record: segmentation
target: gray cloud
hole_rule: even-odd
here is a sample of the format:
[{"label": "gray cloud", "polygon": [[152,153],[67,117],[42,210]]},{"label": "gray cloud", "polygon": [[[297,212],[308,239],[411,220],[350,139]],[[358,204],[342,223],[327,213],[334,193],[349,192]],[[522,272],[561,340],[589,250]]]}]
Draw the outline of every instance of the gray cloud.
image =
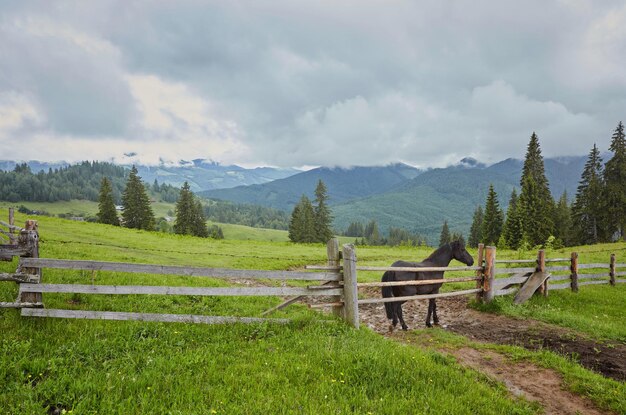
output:
[{"label": "gray cloud", "polygon": [[[11,122],[0,123],[0,142],[11,136],[76,144],[88,140],[101,140],[102,159],[133,150],[155,161],[158,153],[170,159],[197,157],[232,162],[288,166],[377,164],[400,161],[422,166],[443,166],[469,154],[486,162],[523,154],[531,132],[538,132],[545,155],[586,154],[594,141],[606,148],[612,128],[626,115],[626,6],[620,1],[595,2],[582,0],[474,3],[464,2],[295,2],[285,1],[264,2],[151,2],[145,1],[16,3],[1,13],[0,28],[0,114],[12,115]],[[87,157],[75,150],[75,159]]]}]

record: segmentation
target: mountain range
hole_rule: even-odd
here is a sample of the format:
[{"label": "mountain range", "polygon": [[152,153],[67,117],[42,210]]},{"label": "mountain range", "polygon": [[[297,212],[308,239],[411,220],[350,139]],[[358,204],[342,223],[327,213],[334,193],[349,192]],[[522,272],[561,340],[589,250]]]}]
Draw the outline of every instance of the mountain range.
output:
[{"label": "mountain range", "polygon": [[[353,221],[368,222],[373,219],[377,221],[382,232],[386,233],[390,227],[402,227],[422,235],[432,244],[437,242],[443,221],[447,220],[452,231],[468,234],[475,208],[485,203],[489,185],[493,184],[502,208],[506,210],[512,189],[518,188],[524,161],[510,158],[489,166],[470,158],[464,158],[455,165],[444,168],[422,170],[402,163],[391,164],[386,166],[339,168],[321,167],[306,171],[265,167],[250,169],[237,166],[225,166],[205,160],[194,160],[173,165],[146,166],[138,165],[139,174],[148,184],[155,180],[178,187],[187,180],[195,192],[204,197],[275,208],[290,212],[303,194],[313,199],[315,186],[320,179],[325,183],[337,230],[343,230]],[[553,197],[558,198],[566,190],[571,201],[575,193],[587,157],[544,158],[545,169]],[[34,172],[67,166],[67,163],[46,163],[30,161],[29,165]],[[12,170],[17,162],[0,160],[0,170]]]},{"label": "mountain range", "polygon": [[[140,176],[145,182],[152,183],[155,179],[162,184],[166,183],[180,188],[186,180],[194,192],[212,189],[228,188],[266,183],[293,175],[301,171],[290,168],[281,168],[261,167],[248,169],[235,165],[222,165],[218,163],[201,159],[196,159],[189,161],[182,160],[176,163],[164,163],[154,166],[136,164]],[[25,161],[34,173],[56,169],[70,165],[70,163],[62,162],[51,163],[35,161]],[[10,171],[14,169],[17,163],[24,163],[20,161],[0,161],[0,170]],[[132,164],[119,164],[129,168]]]},{"label": "mountain range", "polygon": [[[468,234],[475,208],[485,203],[489,185],[493,184],[502,208],[506,210],[512,190],[518,188],[524,161],[510,158],[489,166],[470,158],[465,158],[456,165],[445,168],[419,170],[404,164],[394,164],[382,167],[318,168],[265,184],[207,191],[200,193],[205,197],[266,206],[290,211],[304,193],[311,199],[318,180],[323,180],[328,189],[329,203],[332,207],[335,229],[343,230],[353,221],[368,222],[373,219],[377,221],[381,230],[386,233],[389,227],[402,227],[421,234],[432,244],[437,242],[443,222],[447,220],[452,231]],[[554,197],[558,199],[565,190],[570,199],[574,196],[586,158],[582,156],[544,159],[546,174]]]}]

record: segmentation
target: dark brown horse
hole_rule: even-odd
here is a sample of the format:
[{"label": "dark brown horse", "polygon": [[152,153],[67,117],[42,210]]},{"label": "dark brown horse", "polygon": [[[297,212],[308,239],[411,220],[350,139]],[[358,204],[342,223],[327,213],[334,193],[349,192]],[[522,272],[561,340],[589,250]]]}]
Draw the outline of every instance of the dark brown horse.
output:
[{"label": "dark brown horse", "polygon": [[[473,265],[474,261],[472,257],[467,251],[463,243],[459,241],[455,241],[444,245],[436,250],[427,258],[421,262],[395,261],[391,267],[447,267],[452,260],[455,259],[469,266]],[[442,284],[396,286],[382,288],[382,294],[383,298],[410,296],[418,295],[433,294],[437,294]],[[386,271],[382,278],[382,282],[401,281],[423,280],[444,279],[444,271],[413,272],[395,271]],[[400,321],[403,330],[407,330],[408,328],[404,321],[402,313],[402,305],[405,301],[384,303],[388,319],[392,320],[393,328]],[[438,325],[439,322],[436,310],[436,303],[435,299],[429,299],[429,304],[426,322],[426,327],[432,327],[431,320],[432,314],[434,324]]]}]

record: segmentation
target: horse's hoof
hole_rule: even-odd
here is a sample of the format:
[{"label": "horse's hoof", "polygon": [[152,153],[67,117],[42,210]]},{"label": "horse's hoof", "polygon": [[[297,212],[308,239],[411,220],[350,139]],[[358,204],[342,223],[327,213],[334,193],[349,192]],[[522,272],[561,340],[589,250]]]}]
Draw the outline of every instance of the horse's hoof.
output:
[{"label": "horse's hoof", "polygon": [[404,331],[408,331],[408,327],[402,327],[403,332]]},{"label": "horse's hoof", "polygon": [[388,331],[389,333],[393,333],[394,329],[394,326],[393,325],[389,325]]},{"label": "horse's hoof", "polygon": [[432,324],[430,323],[426,323],[426,327],[428,328],[432,328]]}]

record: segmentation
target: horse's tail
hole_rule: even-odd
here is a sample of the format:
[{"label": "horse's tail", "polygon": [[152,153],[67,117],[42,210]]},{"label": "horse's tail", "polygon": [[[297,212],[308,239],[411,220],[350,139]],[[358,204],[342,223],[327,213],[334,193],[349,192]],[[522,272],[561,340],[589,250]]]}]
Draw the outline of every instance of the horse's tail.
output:
[{"label": "horse's tail", "polygon": [[[382,282],[395,281],[395,271],[386,271],[382,277]],[[382,287],[382,298],[388,298],[393,297],[393,292],[392,287]],[[393,319],[393,311],[392,306],[390,302],[384,303],[386,312],[388,319]]]}]

